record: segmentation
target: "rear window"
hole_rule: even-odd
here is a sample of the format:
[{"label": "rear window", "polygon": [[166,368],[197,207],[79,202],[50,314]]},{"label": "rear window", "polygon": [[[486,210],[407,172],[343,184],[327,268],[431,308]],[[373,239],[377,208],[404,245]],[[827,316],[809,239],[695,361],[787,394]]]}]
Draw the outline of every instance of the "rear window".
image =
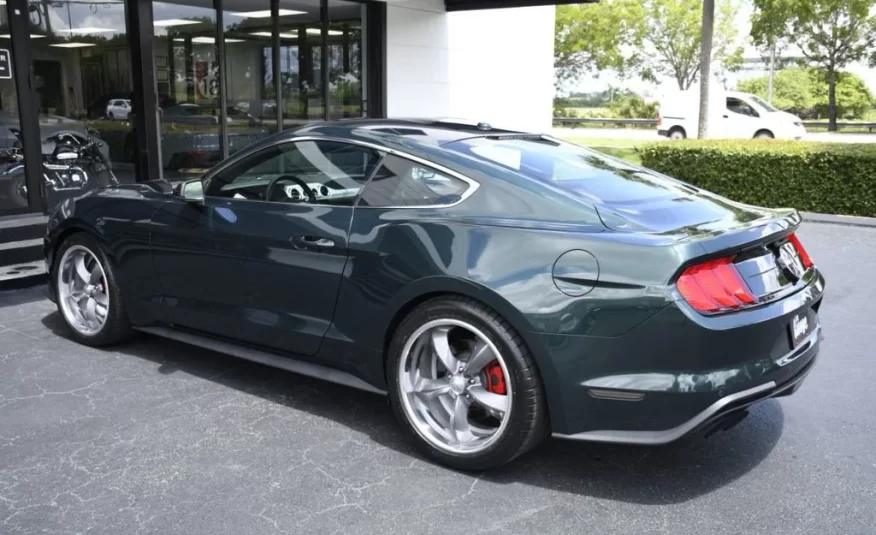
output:
[{"label": "rear window", "polygon": [[567,192],[601,204],[636,203],[655,199],[683,196],[694,192],[681,183],[630,165],[592,150],[567,143],[534,137],[517,138],[511,137],[482,137],[462,140],[444,145],[449,150],[476,156]]}]

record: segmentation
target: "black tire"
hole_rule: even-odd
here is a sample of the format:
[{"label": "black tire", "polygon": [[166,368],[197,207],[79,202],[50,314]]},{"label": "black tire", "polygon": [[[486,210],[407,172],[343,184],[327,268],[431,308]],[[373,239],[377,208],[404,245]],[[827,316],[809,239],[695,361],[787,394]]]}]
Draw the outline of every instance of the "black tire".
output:
[{"label": "black tire", "polygon": [[[395,415],[410,437],[427,456],[454,469],[469,471],[477,471],[496,468],[510,462],[538,445],[549,433],[550,427],[546,399],[539,371],[525,343],[509,323],[493,310],[478,302],[464,297],[447,296],[435,298],[416,307],[401,323],[395,332],[387,354],[387,369],[390,399]],[[452,319],[464,321],[481,330],[500,351],[509,373],[513,393],[508,425],[501,436],[485,450],[470,454],[455,454],[436,448],[418,434],[404,410],[398,372],[403,358],[402,352],[408,339],[423,325],[436,319]]]},{"label": "black tire", "polygon": [[687,138],[686,133],[684,129],[680,127],[673,127],[668,133],[668,139],[673,140],[682,140]]},{"label": "black tire", "polygon": [[774,139],[774,136],[772,132],[768,130],[760,130],[755,134],[754,139]]},{"label": "black tire", "polygon": [[3,190],[1,195],[15,208],[23,208],[28,206],[28,201],[26,191],[25,175],[23,170],[12,175],[7,179],[1,182]]},{"label": "black tire", "polygon": [[[67,238],[60,246],[55,256],[51,274],[59,314],[67,325],[72,338],[78,342],[88,346],[99,347],[115,344],[131,338],[134,334],[127,316],[123,294],[117,279],[114,266],[101,246],[92,238],[83,232],[78,232]],[[61,306],[61,299],[59,293],[60,265],[65,253],[71,248],[78,245],[85,248],[95,256],[101,264],[105,276],[109,303],[106,320],[101,329],[96,333],[89,335],[81,333],[70,323]]]}]

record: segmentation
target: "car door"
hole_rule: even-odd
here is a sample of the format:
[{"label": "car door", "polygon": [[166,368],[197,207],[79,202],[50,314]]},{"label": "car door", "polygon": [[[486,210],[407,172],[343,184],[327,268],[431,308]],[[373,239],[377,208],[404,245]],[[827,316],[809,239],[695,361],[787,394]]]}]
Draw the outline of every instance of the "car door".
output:
[{"label": "car door", "polygon": [[[158,226],[169,229],[156,240],[155,265],[165,291],[167,322],[259,346],[302,355],[314,355],[332,321],[337,294],[348,253],[348,234],[356,198],[382,155],[372,149],[335,141],[305,140],[274,144],[235,160],[205,180],[205,203],[193,206],[175,198],[158,216]],[[167,240],[177,252],[169,256],[159,251],[168,249]],[[188,225],[197,228],[195,239]]]},{"label": "car door", "polygon": [[754,137],[762,122],[757,111],[748,103],[741,99],[736,97],[727,97],[726,102],[723,119],[722,137],[736,139],[750,139]]}]

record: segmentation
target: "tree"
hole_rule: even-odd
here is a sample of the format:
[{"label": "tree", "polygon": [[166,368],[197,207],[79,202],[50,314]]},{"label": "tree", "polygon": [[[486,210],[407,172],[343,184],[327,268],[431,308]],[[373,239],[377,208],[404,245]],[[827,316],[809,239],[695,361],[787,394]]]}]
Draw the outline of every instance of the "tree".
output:
[{"label": "tree", "polygon": [[698,138],[702,139],[707,138],[710,71],[712,47],[713,45],[715,0],[703,0],[700,63],[700,91],[698,125]]},{"label": "tree", "polygon": [[638,58],[636,54],[628,54],[626,49],[640,41],[643,24],[647,14],[641,2],[637,0],[603,0],[598,3],[556,6],[555,48],[555,74],[558,84],[568,81],[573,81],[586,72],[597,72],[603,70],[613,70],[623,75],[634,66]]},{"label": "tree", "polygon": [[836,89],[840,71],[851,63],[867,59],[876,41],[876,17],[874,13],[874,0],[753,0],[755,9],[752,19],[751,35],[756,45],[760,46],[785,41],[798,47],[807,63],[822,68],[828,88],[829,131],[835,131],[838,113]]},{"label": "tree", "polygon": [[[775,88],[773,104],[776,108],[790,112],[805,118],[817,118],[829,115],[829,89],[823,71],[815,69],[789,68],[778,72],[775,78]],[[837,116],[846,119],[860,119],[873,104],[873,95],[862,79],[853,73],[841,72],[837,76],[836,96]],[[765,98],[768,82],[767,77],[759,77],[739,82],[738,90],[754,94]]]},{"label": "tree", "polygon": [[[656,81],[660,75],[674,78],[680,90],[687,90],[696,80],[701,69],[703,0],[645,0],[643,3],[649,14],[640,33],[646,48],[653,48],[653,54],[645,53],[641,55],[640,73],[644,79]],[[715,11],[715,20],[711,52],[712,62],[719,70],[734,71],[741,65],[743,48],[737,44],[738,33],[735,20],[739,5],[733,0],[717,0]]]}]

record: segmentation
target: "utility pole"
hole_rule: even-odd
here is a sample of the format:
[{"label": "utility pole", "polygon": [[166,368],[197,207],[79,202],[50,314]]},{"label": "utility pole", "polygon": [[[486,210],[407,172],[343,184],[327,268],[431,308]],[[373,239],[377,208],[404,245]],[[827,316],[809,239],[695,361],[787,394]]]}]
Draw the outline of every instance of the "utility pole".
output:
[{"label": "utility pole", "polygon": [[769,74],[768,81],[768,103],[772,105],[773,99],[774,89],[775,67],[775,62],[776,46],[774,42],[770,46]]},{"label": "utility pole", "polygon": [[702,35],[700,66],[700,95],[698,129],[698,138],[703,139],[707,137],[708,123],[709,92],[710,72],[711,54],[713,35],[715,0],[703,0]]}]

